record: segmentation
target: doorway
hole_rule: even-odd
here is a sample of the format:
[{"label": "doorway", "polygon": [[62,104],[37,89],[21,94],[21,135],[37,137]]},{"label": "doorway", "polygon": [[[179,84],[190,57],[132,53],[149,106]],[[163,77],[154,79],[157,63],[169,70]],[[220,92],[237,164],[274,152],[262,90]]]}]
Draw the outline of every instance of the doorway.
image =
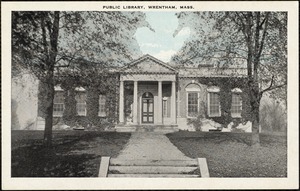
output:
[{"label": "doorway", "polygon": [[154,121],[154,103],[153,94],[149,92],[147,92],[142,95],[142,123],[153,123]]}]

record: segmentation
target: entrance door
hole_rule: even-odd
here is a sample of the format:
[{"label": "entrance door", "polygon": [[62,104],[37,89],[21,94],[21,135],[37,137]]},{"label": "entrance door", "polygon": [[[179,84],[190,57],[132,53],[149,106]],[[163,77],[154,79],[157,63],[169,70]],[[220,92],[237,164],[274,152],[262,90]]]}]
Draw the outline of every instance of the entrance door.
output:
[{"label": "entrance door", "polygon": [[142,99],[142,123],[153,123],[154,121],[154,114],[153,109],[154,111],[154,106],[153,95],[149,92],[147,92],[143,94]]}]

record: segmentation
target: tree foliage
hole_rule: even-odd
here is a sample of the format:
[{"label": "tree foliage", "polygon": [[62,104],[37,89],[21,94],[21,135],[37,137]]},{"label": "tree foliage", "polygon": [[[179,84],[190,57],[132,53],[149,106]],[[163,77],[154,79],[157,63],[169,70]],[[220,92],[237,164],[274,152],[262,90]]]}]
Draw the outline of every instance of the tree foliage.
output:
[{"label": "tree foliage", "polygon": [[[28,69],[40,80],[46,102],[44,102],[45,110],[45,134],[44,138],[48,146],[51,145],[52,133],[52,121],[54,90],[54,84],[60,74],[69,75],[74,72],[83,76],[104,74],[108,67],[122,64],[122,61],[130,60],[141,53],[133,35],[138,27],[151,27],[145,20],[145,15],[140,12],[84,12],[34,11],[23,11],[12,13],[12,63],[14,71],[13,74],[16,74],[24,68]],[[86,64],[90,64],[87,72]],[[97,74],[93,71],[103,72]]]},{"label": "tree foliage", "polygon": [[[151,27],[145,20],[145,15],[140,12],[59,12],[59,33],[57,45],[57,58],[55,62],[55,66],[65,65],[70,66],[78,61],[78,59],[93,62],[104,65],[105,64],[110,67],[114,64],[122,64],[127,61],[138,57],[142,54],[134,37],[137,28],[142,27]],[[44,71],[47,70],[46,58],[50,51],[51,34],[54,20],[54,12],[35,12],[26,11],[22,12],[12,12],[12,33],[13,67],[17,63],[23,66],[29,67],[34,74],[42,79]]]},{"label": "tree foliage", "polygon": [[285,99],[287,79],[287,12],[182,12],[177,14],[179,21],[178,27],[174,34],[175,36],[183,27],[189,27],[192,32],[191,37],[185,43],[182,49],[171,59],[176,63],[183,66],[187,63],[195,63],[195,59],[203,63],[207,63],[215,62],[218,67],[243,67],[247,68],[248,92],[250,99],[252,115],[253,133],[253,144],[258,143],[259,110],[260,102],[263,93],[270,91],[279,90],[278,97]]}]

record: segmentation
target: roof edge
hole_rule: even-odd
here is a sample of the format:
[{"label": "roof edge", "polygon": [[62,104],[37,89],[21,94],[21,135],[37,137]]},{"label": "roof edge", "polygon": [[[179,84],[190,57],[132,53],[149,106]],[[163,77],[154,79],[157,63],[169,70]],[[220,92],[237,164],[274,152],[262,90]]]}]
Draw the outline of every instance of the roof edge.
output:
[{"label": "roof edge", "polygon": [[121,71],[129,68],[133,66],[141,61],[145,59],[150,59],[154,60],[157,63],[175,72],[177,72],[177,70],[166,63],[158,59],[151,55],[147,54],[146,54],[141,57],[131,62],[126,66],[121,69]]}]

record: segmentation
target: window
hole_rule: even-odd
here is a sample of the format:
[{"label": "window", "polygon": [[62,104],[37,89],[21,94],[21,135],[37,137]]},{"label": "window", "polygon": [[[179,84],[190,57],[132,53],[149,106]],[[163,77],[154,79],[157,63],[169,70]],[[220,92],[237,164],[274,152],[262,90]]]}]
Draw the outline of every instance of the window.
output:
[{"label": "window", "polygon": [[241,93],[242,91],[240,89],[236,88],[232,90],[232,97],[231,112],[231,116],[236,118],[241,117],[242,107],[242,102]]},{"label": "window", "polygon": [[192,92],[190,92],[186,95],[188,95],[188,116],[191,117],[196,117],[198,114],[198,93]]},{"label": "window", "polygon": [[63,115],[64,107],[64,97],[63,93],[65,92],[62,91],[56,91],[54,96],[53,111],[53,116],[61,117]]},{"label": "window", "polygon": [[211,87],[207,89],[208,93],[208,116],[211,117],[217,117],[221,116],[220,98],[219,91],[220,91],[218,87]]},{"label": "window", "polygon": [[76,107],[77,115],[81,116],[85,116],[86,114],[86,93],[81,91],[82,92],[77,92],[77,95],[75,96],[76,102]]},{"label": "window", "polygon": [[199,113],[199,101],[200,89],[199,85],[198,85],[194,83],[190,83],[186,88],[187,95],[186,93],[187,99],[187,104],[186,109],[187,107],[187,117],[197,117]]},{"label": "window", "polygon": [[98,116],[106,116],[106,96],[101,94],[99,96],[99,105]]},{"label": "window", "polygon": [[162,107],[163,111],[163,117],[170,117],[169,104],[168,97],[164,97],[163,100],[163,109]]},{"label": "window", "polygon": [[213,117],[214,116],[220,116],[220,106],[219,93],[214,93],[210,92],[209,95],[209,116]]}]

